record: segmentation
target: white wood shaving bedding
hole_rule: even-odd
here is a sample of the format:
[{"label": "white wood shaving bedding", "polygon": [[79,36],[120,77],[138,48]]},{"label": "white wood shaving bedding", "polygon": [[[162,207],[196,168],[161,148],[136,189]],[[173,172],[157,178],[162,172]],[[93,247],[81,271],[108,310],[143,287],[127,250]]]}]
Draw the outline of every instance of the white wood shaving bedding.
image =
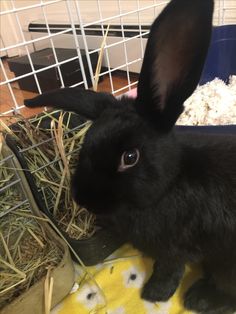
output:
[{"label": "white wood shaving bedding", "polygon": [[228,85],[221,80],[217,78],[210,82],[198,87],[192,95],[191,97],[186,100],[184,104],[185,110],[178,120],[176,124],[185,125],[219,125],[236,124],[236,76],[231,76]]}]

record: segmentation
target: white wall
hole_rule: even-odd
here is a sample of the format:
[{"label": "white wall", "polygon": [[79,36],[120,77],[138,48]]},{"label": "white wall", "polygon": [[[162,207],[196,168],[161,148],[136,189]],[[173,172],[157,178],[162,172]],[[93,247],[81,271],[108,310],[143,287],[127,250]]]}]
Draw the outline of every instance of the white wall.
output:
[{"label": "white wall", "polygon": [[[0,34],[4,42],[5,46],[10,46],[22,41],[22,37],[19,30],[14,14],[2,15],[0,19],[1,25]],[[66,1],[62,1],[62,2],[45,6],[45,13],[49,21],[54,22],[56,21],[61,23],[69,21],[68,9],[66,5]],[[80,0],[78,1],[83,22],[86,23],[94,22],[99,20],[99,12],[97,4],[97,0]],[[32,9],[22,11],[18,13],[19,20],[23,29],[26,40],[30,40],[31,36],[27,31],[28,25],[31,21],[44,19],[42,9],[40,8],[30,8]],[[118,0],[100,0],[102,14],[104,18],[117,15],[119,14]],[[228,7],[234,7],[234,9],[226,10],[224,16],[224,24],[236,23],[236,0],[224,0],[225,6]],[[150,24],[155,16],[160,12],[164,5],[161,5],[157,10],[151,9],[140,12],[140,20],[142,24]],[[137,0],[120,0],[122,13],[138,9],[137,8]],[[18,8],[39,4],[41,0],[14,0],[15,7]],[[219,20],[223,20],[222,12],[224,11],[219,10],[222,6],[223,0],[216,0],[214,24],[218,24]],[[138,23],[138,16],[136,12],[123,18],[123,23]],[[153,5],[153,3],[160,3],[167,2],[169,1],[157,0],[140,0],[140,8]],[[18,54],[25,54],[26,52],[24,47],[17,49],[12,49],[8,51],[8,55],[11,56]],[[78,21],[74,0],[70,0],[69,3],[74,21]],[[1,10],[11,9],[11,2],[8,0],[1,0]],[[111,23],[118,24],[120,23],[120,18],[111,20]],[[31,45],[30,50],[34,50]],[[44,0],[44,2],[51,1],[49,0]]]},{"label": "white wall", "polygon": [[[70,8],[74,22],[78,22],[78,16],[74,0],[69,0],[68,3],[64,1],[54,4],[44,6],[44,11],[49,22],[53,22],[66,23],[70,22],[68,11]],[[6,47],[22,42],[22,37],[14,14],[8,14],[0,17],[1,27],[0,32]],[[36,20],[44,20],[42,8],[38,7],[21,11],[17,13],[26,41],[31,40],[31,34],[27,31],[29,23]],[[78,1],[82,19],[83,23],[91,23],[100,19],[99,10],[97,3],[97,0],[82,0]],[[103,18],[119,15],[120,12],[117,0],[100,0],[101,11]],[[164,7],[164,3],[159,9],[150,9],[140,12],[140,22],[146,24],[150,24],[153,19],[160,11]],[[137,0],[120,0],[122,13],[137,10]],[[14,3],[16,8],[28,7],[36,5],[40,3],[40,0],[15,0]],[[138,16],[136,12],[123,18],[123,23],[138,23]],[[8,50],[8,55],[10,56],[27,54],[24,47]],[[0,0],[1,10],[3,11],[12,9],[11,2],[8,0]],[[155,0],[140,0],[140,8],[153,5]],[[120,19],[118,18],[110,21],[111,24],[120,24]],[[31,44],[28,49],[33,52],[33,47]],[[159,2],[163,3],[169,0],[165,1],[156,0],[157,4]],[[51,1],[49,0],[44,0],[44,2]]]},{"label": "white wall", "polygon": [[[48,18],[52,21],[67,22],[69,21],[67,10],[66,0],[58,3],[45,6],[45,10]],[[80,0],[78,1],[82,17],[84,22],[92,22],[99,19],[99,13],[98,9],[97,0]],[[101,11],[104,18],[119,14],[119,8],[117,0],[100,0]],[[43,18],[42,10],[40,8],[34,9],[26,10],[19,14],[20,19],[23,25],[27,25],[30,21]],[[134,10],[137,10],[137,0],[120,0],[122,12],[126,12]],[[15,6],[18,8],[27,6],[34,5],[41,2],[38,0],[15,0]],[[140,16],[142,21],[149,23],[150,21],[150,16],[152,19],[154,15],[154,11],[150,9],[151,10],[144,11]],[[167,0],[140,0],[140,8],[148,6],[152,6],[155,2],[164,3],[169,1]],[[77,17],[74,0],[70,0],[69,2],[74,18],[77,19]],[[137,20],[137,14],[133,15],[129,15],[126,19],[131,20]],[[4,2],[10,2],[7,0],[1,0]],[[113,22],[118,23],[119,19],[118,19]],[[43,0],[46,2],[51,0]],[[161,8],[165,7],[161,4]],[[158,10],[155,11],[158,13]]]},{"label": "white wall", "polygon": [[[85,23],[94,21],[99,19],[99,14],[97,0],[79,0],[78,2],[83,20]],[[45,11],[49,20],[63,22],[69,20],[67,11],[66,0],[55,4],[45,6]],[[104,18],[119,14],[118,0],[100,0],[101,11]],[[27,10],[23,11],[18,15],[23,26],[27,27],[28,23],[33,20],[42,19],[43,17],[42,10],[39,8]],[[224,0],[225,7],[231,8],[234,7],[234,9],[226,10],[225,19],[225,23],[236,23],[236,0]],[[150,23],[156,13],[156,16],[165,5],[161,5],[159,11],[157,8],[155,14],[153,9],[143,11],[140,15],[142,23]],[[132,11],[137,9],[137,0],[121,0],[121,11],[124,12]],[[15,0],[15,6],[18,8],[33,5],[40,3],[40,0]],[[155,3],[160,4],[167,3],[169,0],[140,0],[140,8],[153,5]],[[130,22],[137,21],[137,13],[124,18],[125,22]],[[69,1],[75,21],[77,18],[74,0]],[[215,0],[215,11],[216,18],[218,8],[223,6],[223,0]],[[1,2],[10,3],[8,0],[1,0]],[[119,19],[113,21],[113,23],[118,23]],[[44,2],[51,1],[49,0],[44,0]]]},{"label": "white wall", "polygon": [[[5,47],[7,47],[17,43],[21,41],[21,39],[20,34],[14,17],[12,14],[8,14],[4,15],[0,15],[0,30],[1,44],[1,48],[3,48],[3,43]],[[4,0],[0,0],[0,9],[1,11],[5,11],[10,9],[10,1]],[[7,51],[8,56],[13,56],[18,54],[19,53],[19,49],[11,49]],[[2,52],[1,55],[3,54]]]}]

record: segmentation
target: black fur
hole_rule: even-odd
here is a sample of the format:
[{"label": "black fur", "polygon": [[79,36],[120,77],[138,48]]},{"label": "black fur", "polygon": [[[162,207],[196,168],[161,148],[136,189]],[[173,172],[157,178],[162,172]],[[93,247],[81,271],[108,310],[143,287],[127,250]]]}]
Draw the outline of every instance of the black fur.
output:
[{"label": "black fur", "polygon": [[[96,93],[90,90],[83,90],[77,87],[75,88],[70,88],[66,87],[68,88],[54,90],[47,92],[32,99],[26,100],[24,102],[25,106],[28,106],[32,108],[41,106],[43,102],[44,106],[50,106],[54,107],[56,103],[58,109],[65,109],[69,111],[77,112],[79,110],[81,116],[85,117],[90,120],[97,118],[106,108],[109,108],[116,104],[115,98],[111,95],[106,93]],[[78,99],[80,104],[78,109]]]},{"label": "black fur", "polygon": [[[206,314],[231,314],[236,308],[236,136],[198,134],[176,131],[174,124],[183,109],[183,102],[193,91],[199,79],[210,39],[213,0],[173,0],[153,24],[146,51],[138,88],[138,96],[136,100],[126,98],[116,99],[112,96],[75,89],[66,89],[52,92],[25,102],[30,107],[47,105],[74,111],[94,121],[86,135],[80,154],[79,162],[72,181],[72,187],[75,200],[96,214],[104,224],[125,241],[129,242],[156,261],[153,268],[153,274],[143,289],[142,297],[151,301],[164,301],[173,295],[182,277],[185,264],[189,262],[202,262],[205,277],[193,285],[185,295],[185,308]],[[123,152],[134,148],[139,150],[140,158],[137,164],[123,172],[119,172],[118,168]]]},{"label": "black fur", "polygon": [[172,0],[152,25],[151,32],[147,45],[138,85],[137,110],[144,116],[154,122],[156,127],[161,128],[170,129],[176,121],[183,110],[183,103],[193,92],[200,78],[208,48],[211,34],[211,29],[213,6],[213,0],[196,0],[192,1],[186,0]]}]

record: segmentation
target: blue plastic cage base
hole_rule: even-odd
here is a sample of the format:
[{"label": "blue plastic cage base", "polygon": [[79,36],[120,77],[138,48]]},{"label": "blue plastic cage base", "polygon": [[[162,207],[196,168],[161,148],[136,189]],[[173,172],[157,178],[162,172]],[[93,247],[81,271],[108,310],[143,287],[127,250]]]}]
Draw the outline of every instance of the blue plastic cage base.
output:
[{"label": "blue plastic cage base", "polygon": [[222,25],[224,26],[213,27],[212,38],[206,61],[201,78],[199,84],[202,85],[218,77],[226,83],[228,83],[229,77],[232,75],[236,75],[236,25]]}]

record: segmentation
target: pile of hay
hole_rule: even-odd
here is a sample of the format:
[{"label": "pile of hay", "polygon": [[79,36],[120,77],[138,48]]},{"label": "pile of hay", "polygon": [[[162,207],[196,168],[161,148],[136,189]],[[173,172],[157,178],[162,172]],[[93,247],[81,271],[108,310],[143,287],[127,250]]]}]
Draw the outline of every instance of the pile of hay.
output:
[{"label": "pile of hay", "polygon": [[0,310],[17,297],[28,290],[31,286],[43,277],[47,272],[48,268],[52,268],[58,265],[62,258],[63,254],[62,250],[51,241],[45,233],[38,220],[43,218],[34,217],[28,201],[24,201],[24,195],[20,183],[12,184],[17,178],[15,170],[9,166],[9,163],[5,163],[0,151],[0,243]]},{"label": "pile of hay", "polygon": [[27,163],[28,168],[35,180],[38,191],[40,196],[44,202],[46,207],[56,220],[61,228],[71,237],[78,240],[84,238],[88,238],[92,236],[96,230],[95,223],[95,217],[84,208],[80,208],[73,200],[70,187],[71,176],[74,171],[78,161],[79,151],[85,134],[91,124],[90,122],[78,123],[78,127],[73,127],[78,116],[71,113],[64,113],[60,111],[55,111],[51,113],[46,112],[28,120],[20,116],[15,117],[16,126],[11,127],[14,131],[16,141],[20,152],[24,157]]}]

